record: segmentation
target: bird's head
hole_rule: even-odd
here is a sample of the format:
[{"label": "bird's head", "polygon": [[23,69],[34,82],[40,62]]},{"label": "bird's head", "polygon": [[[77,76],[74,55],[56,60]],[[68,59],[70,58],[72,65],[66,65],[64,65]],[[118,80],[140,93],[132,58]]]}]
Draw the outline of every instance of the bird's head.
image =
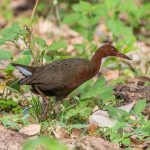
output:
[{"label": "bird's head", "polygon": [[119,57],[130,60],[132,59],[130,58],[126,55],[118,51],[115,47],[110,44],[106,44],[102,45],[99,49],[100,49],[100,53],[103,55],[103,59],[105,57],[112,56]]}]

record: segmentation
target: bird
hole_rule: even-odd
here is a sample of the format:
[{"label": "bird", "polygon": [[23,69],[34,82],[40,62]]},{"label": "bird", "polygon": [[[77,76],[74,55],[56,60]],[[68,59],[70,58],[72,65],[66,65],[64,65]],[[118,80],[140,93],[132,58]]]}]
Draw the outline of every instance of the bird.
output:
[{"label": "bird", "polygon": [[20,85],[30,85],[31,87],[31,91],[36,94],[41,95],[43,99],[44,111],[42,114],[42,118],[45,118],[46,115],[48,110],[48,106],[49,102],[48,101],[47,96],[54,96],[56,97],[56,101],[61,101],[82,84],[96,75],[99,71],[102,61],[102,59],[107,57],[110,56],[120,57],[129,60],[131,60],[131,58],[124,54],[118,51],[114,46],[109,43],[107,43],[100,46],[92,57],[91,60],[89,60],[82,58],[71,58],[59,60],[53,62],[42,66],[27,66],[22,64],[12,63],[11,64],[11,65],[16,67],[24,77],[19,81]]}]

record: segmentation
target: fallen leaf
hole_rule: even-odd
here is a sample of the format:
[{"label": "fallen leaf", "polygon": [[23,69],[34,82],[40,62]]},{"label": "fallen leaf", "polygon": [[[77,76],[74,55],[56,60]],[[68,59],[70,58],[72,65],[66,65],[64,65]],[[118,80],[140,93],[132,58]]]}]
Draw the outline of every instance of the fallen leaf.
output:
[{"label": "fallen leaf", "polygon": [[[108,117],[109,117],[109,115],[107,111],[99,110],[96,111],[92,114],[95,115],[102,115]],[[96,108],[95,107],[95,109],[96,109]]]},{"label": "fallen leaf", "polygon": [[58,127],[54,130],[53,131],[54,136],[58,139],[65,138],[70,138],[70,135],[67,133],[68,132],[60,127]]},{"label": "fallen leaf", "polygon": [[123,110],[127,112],[130,112],[134,105],[135,105],[135,101],[132,102],[132,103],[118,107],[118,108]]},{"label": "fallen leaf", "polygon": [[6,87],[6,82],[2,82],[1,84],[0,82],[0,93],[3,93]]},{"label": "fallen leaf", "polygon": [[81,134],[82,129],[73,128],[73,130],[72,128],[71,138],[75,138],[80,136]]},{"label": "fallen leaf", "polygon": [[91,136],[95,135],[96,132],[98,128],[98,125],[92,124],[90,124],[88,130],[89,135]]},{"label": "fallen leaf", "polygon": [[116,80],[119,76],[119,70],[106,70],[104,73],[104,75],[107,81],[114,80]]},{"label": "fallen leaf", "polygon": [[140,144],[140,140],[134,135],[130,137],[130,139],[132,143],[133,144],[137,145]]},{"label": "fallen leaf", "polygon": [[[89,123],[92,124],[98,125],[100,127],[113,127],[115,125],[116,121],[114,119],[110,118],[108,112],[106,111],[100,110],[98,110],[92,114],[89,118]],[[133,107],[135,103],[134,100],[132,103],[118,107],[117,108],[124,110],[127,112],[130,112]]]},{"label": "fallen leaf", "polygon": [[24,127],[19,131],[20,133],[28,136],[32,136],[38,134],[40,132],[41,126],[38,124],[31,124],[29,125]]},{"label": "fallen leaf", "polygon": [[99,126],[100,127],[113,127],[115,124],[116,123],[115,120],[111,119],[108,117],[101,115],[91,115],[89,118],[90,125],[91,124],[95,124]]}]

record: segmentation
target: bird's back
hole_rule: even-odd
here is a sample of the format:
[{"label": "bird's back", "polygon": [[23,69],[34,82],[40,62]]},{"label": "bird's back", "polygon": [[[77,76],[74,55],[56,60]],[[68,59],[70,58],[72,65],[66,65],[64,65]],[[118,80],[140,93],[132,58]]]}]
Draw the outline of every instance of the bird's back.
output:
[{"label": "bird's back", "polygon": [[32,84],[36,84],[36,83],[44,85],[49,85],[49,89],[51,85],[54,88],[67,85],[72,84],[78,78],[82,78],[84,73],[86,74],[84,75],[87,76],[89,75],[85,73],[87,72],[91,73],[90,72],[91,69],[92,71],[92,67],[91,62],[88,61],[84,59],[72,58],[74,59],[67,59],[56,61],[52,63],[48,64],[44,66],[39,67],[33,74],[31,77],[32,78],[31,81]]}]

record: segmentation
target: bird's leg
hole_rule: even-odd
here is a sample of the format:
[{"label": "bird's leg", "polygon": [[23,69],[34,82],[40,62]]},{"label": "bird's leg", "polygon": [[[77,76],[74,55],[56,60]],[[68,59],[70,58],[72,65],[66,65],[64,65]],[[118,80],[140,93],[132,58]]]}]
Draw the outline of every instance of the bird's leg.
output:
[{"label": "bird's leg", "polygon": [[61,108],[62,100],[66,97],[62,97],[58,96],[60,97],[56,97],[56,101],[54,107],[53,108],[53,112],[56,117],[58,116],[61,110]]},{"label": "bird's leg", "polygon": [[60,114],[61,108],[61,101],[56,101],[56,102],[53,109],[53,113],[55,117],[58,116],[59,112]]},{"label": "bird's leg", "polygon": [[42,96],[43,100],[43,105],[44,105],[42,114],[41,115],[41,119],[44,120],[48,117],[47,114],[48,116],[49,105],[49,101],[48,100],[42,91],[36,86],[35,88],[40,95]]}]

